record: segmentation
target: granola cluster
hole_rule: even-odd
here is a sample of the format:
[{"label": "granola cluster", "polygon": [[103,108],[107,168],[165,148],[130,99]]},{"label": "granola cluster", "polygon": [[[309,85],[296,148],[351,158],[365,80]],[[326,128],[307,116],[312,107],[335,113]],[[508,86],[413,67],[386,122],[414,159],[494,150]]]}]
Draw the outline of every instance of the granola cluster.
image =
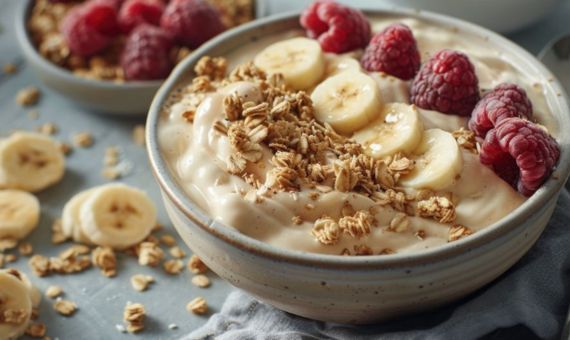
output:
[{"label": "granola cluster", "polygon": [[[226,171],[241,178],[252,187],[252,192],[241,192],[245,198],[254,197],[253,201],[260,203],[267,197],[283,192],[293,193],[308,190],[316,200],[319,194],[334,190],[345,193],[354,192],[367,196],[378,206],[387,206],[398,212],[385,229],[397,233],[412,232],[421,240],[428,236],[424,230],[411,230],[408,216],[415,216],[431,218],[452,228],[456,220],[455,207],[451,194],[444,197],[428,190],[410,191],[398,186],[399,178],[414,170],[415,161],[400,153],[381,159],[376,159],[366,154],[361,145],[350,138],[336,133],[329,124],[314,119],[312,102],[307,92],[290,90],[284,83],[281,75],[268,75],[251,63],[241,65],[227,74],[227,62],[222,58],[203,57],[195,67],[196,77],[191,84],[176,91],[170,102],[182,102],[187,109],[183,115],[191,123],[197,108],[208,92],[212,92],[236,82],[247,81],[255,84],[260,92],[259,98],[234,92],[226,96],[223,103],[224,118],[215,122],[212,129],[227,138],[232,152],[226,161]],[[340,219],[329,216],[322,216],[315,220],[311,234],[322,245],[336,245],[343,236],[359,239],[369,234],[376,225],[373,214],[365,209],[342,215]],[[477,145],[473,134],[466,130],[459,130],[453,133],[461,147],[477,152]],[[363,245],[343,252],[355,255],[365,255],[372,252]],[[270,163],[263,176],[254,170],[260,162]],[[305,223],[300,216],[294,216],[291,223],[298,225]],[[393,253],[391,249],[383,249],[382,254]]]}]

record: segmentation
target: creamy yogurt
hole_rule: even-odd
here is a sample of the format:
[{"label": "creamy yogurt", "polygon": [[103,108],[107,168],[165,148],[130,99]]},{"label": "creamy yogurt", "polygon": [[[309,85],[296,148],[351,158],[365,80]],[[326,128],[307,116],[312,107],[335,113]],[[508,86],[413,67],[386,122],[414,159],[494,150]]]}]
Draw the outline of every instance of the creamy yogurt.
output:
[{"label": "creamy yogurt", "polygon": [[[257,96],[250,83],[239,83],[206,96],[196,111],[193,123],[189,123],[182,117],[192,100],[186,98],[169,106],[159,125],[159,142],[164,157],[178,181],[194,202],[214,218],[246,235],[275,246],[302,251],[329,254],[340,254],[343,249],[352,249],[356,245],[367,245],[376,254],[387,248],[400,253],[414,252],[448,243],[449,226],[427,218],[411,216],[408,230],[404,232],[389,231],[387,227],[398,212],[388,206],[380,206],[367,196],[358,193],[333,191],[321,194],[316,201],[309,195],[316,190],[302,187],[298,193],[279,192],[256,203],[255,189],[241,178],[228,173],[225,161],[232,152],[227,138],[212,129],[214,122],[223,118],[223,101],[225,96],[236,91]],[[484,38],[414,19],[393,17],[388,19],[383,17],[372,19],[373,32],[377,32],[393,22],[403,22],[412,29],[424,60],[437,51],[445,48],[459,50],[467,54],[475,67],[481,89],[488,90],[503,82],[513,82],[525,89],[532,102],[536,118],[550,129],[554,129],[548,104],[537,81],[515,65],[513,56],[496,49]],[[523,203],[525,199],[487,167],[480,164],[477,154],[462,149],[463,169],[455,183],[444,191],[452,196],[455,203],[456,223],[467,226],[475,233],[498,221]],[[324,215],[339,219],[341,210],[347,202],[356,210],[373,208],[377,224],[368,235],[361,238],[344,237],[335,245],[323,245],[310,235],[315,220]],[[226,56],[231,68],[249,61],[261,50],[274,42],[300,35],[297,30],[258,40]],[[371,74],[380,88],[384,102],[408,102],[409,83],[392,77]],[[418,110],[425,129],[438,128],[451,132],[466,126],[467,118],[426,110]],[[269,162],[272,153],[265,147],[263,160],[247,168],[263,181],[266,173],[272,166]],[[359,55],[355,54],[340,56],[326,54],[327,74],[333,74],[338,64],[344,65],[340,59]],[[296,216],[301,217],[302,224],[292,222]],[[426,236],[422,238],[417,236],[417,231],[424,231]]]}]

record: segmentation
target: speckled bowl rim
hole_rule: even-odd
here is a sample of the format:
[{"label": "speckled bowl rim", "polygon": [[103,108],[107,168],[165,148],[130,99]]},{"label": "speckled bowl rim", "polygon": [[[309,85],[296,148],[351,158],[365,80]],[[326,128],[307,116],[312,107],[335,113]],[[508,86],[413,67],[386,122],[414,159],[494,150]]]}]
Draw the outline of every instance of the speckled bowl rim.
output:
[{"label": "speckled bowl rim", "polygon": [[28,57],[33,59],[34,63],[46,71],[68,82],[79,84],[95,88],[115,89],[119,90],[132,89],[139,89],[143,88],[148,89],[160,87],[164,80],[149,81],[127,81],[120,83],[110,81],[96,80],[79,77],[75,75],[67,69],[58,66],[52,63],[42,56],[41,56],[32,42],[27,27],[27,21],[29,17],[34,0],[20,0],[19,6],[16,14],[15,21],[16,36],[21,48]]},{"label": "speckled bowl rim", "polygon": [[564,134],[563,131],[570,131],[570,118],[567,95],[558,80],[533,55],[509,40],[491,31],[477,25],[443,15],[409,9],[371,9],[363,11],[368,15],[385,15],[406,16],[435,22],[469,32],[489,39],[504,48],[512,51],[547,79],[552,78],[548,85],[560,95],[551,102],[560,133],[558,138],[561,148],[561,155],[558,167],[555,172],[542,188],[512,213],[490,226],[470,236],[457,241],[416,253],[366,256],[346,256],[311,253],[275,247],[245,235],[211,218],[207,213],[196,206],[177,182],[161,155],[158,139],[158,127],[161,110],[171,91],[175,89],[179,81],[184,78],[201,56],[208,55],[209,51],[218,45],[245,34],[253,36],[264,27],[281,24],[298,19],[300,12],[288,13],[259,20],[224,33],[201,47],[179,64],[163,84],[155,96],[150,108],[146,128],[147,147],[152,169],[166,199],[176,207],[178,213],[182,213],[200,228],[227,243],[253,255],[280,262],[326,269],[359,270],[389,270],[407,268],[445,261],[464,254],[476,248],[483,247],[523,226],[530,217],[557,197],[570,172],[570,134]]}]

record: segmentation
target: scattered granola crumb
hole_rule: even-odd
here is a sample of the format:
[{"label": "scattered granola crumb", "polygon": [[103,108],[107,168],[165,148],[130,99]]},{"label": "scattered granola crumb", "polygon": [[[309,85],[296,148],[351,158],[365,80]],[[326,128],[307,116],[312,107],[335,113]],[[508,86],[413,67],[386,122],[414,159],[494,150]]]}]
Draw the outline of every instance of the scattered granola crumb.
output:
[{"label": "scattered granola crumb", "polygon": [[61,299],[62,298],[58,298],[54,304],[53,307],[58,313],[64,316],[70,316],[74,314],[76,312],[77,308],[76,304],[70,301]]},{"label": "scattered granola crumb", "polygon": [[53,244],[59,244],[64,243],[68,239],[66,235],[64,235],[62,228],[62,220],[58,218],[58,219],[54,220],[53,224],[52,225],[52,235],[51,239]]},{"label": "scattered granola crumb", "polygon": [[188,303],[186,307],[187,311],[198,315],[202,315],[207,313],[208,311],[208,307],[207,303],[205,299],[201,297],[197,297]]},{"label": "scattered granola crumb", "polygon": [[336,221],[332,218],[327,216],[323,216],[315,221],[311,234],[315,237],[317,241],[324,245],[332,245],[337,244],[339,240],[341,235],[341,229]]},{"label": "scattered granola crumb", "polygon": [[179,274],[182,270],[184,266],[183,262],[181,260],[177,259],[172,259],[164,262],[163,267],[166,273],[170,274],[171,275],[175,275]]},{"label": "scattered granola crumb", "polygon": [[67,143],[63,142],[59,142],[59,147],[63,154],[67,156],[68,155],[72,152],[72,146]]},{"label": "scattered granola crumb", "polygon": [[30,106],[35,105],[38,101],[40,97],[40,92],[38,88],[33,86],[29,86],[19,91],[16,96],[16,101],[19,105],[24,106]]},{"label": "scattered granola crumb", "polygon": [[176,239],[171,235],[167,234],[160,236],[160,242],[169,247],[172,247],[176,245]]},{"label": "scattered granola crumb", "polygon": [[292,223],[295,225],[301,225],[303,222],[303,220],[301,216],[300,216],[297,215],[292,217]]},{"label": "scattered granola crumb", "polygon": [[29,264],[31,268],[35,275],[42,277],[47,276],[50,272],[50,263],[49,259],[41,255],[35,255],[29,260]]},{"label": "scattered granola crumb", "polygon": [[105,149],[105,153],[103,161],[103,165],[108,166],[114,166],[118,164],[119,163],[120,153],[119,148],[115,146],[110,146]]},{"label": "scattered granola crumb", "polygon": [[93,265],[101,269],[102,274],[107,277],[112,277],[116,275],[117,271],[116,269],[117,265],[117,261],[116,256],[112,248],[108,247],[98,247],[92,251],[92,261]]},{"label": "scattered granola crumb", "polygon": [[455,224],[449,228],[449,233],[448,242],[450,242],[458,240],[473,233],[471,229],[467,227],[457,224]]},{"label": "scattered granola crumb", "polygon": [[55,135],[58,131],[59,130],[56,124],[49,122],[48,122],[37,127],[36,130],[38,132],[48,136]]},{"label": "scattered granola crumb", "polygon": [[224,78],[226,74],[227,68],[227,62],[225,58],[214,58],[207,56],[203,56],[198,62],[195,67],[195,71],[198,76],[206,76],[212,80],[218,80]]},{"label": "scattered granola crumb", "polygon": [[140,292],[145,291],[148,287],[150,284],[154,282],[154,278],[152,276],[146,275],[138,274],[131,277],[131,284],[134,289]]},{"label": "scattered granola crumb", "polygon": [[407,215],[403,213],[397,213],[392,219],[388,228],[389,231],[400,233],[407,231],[409,226],[409,221]]},{"label": "scattered granola crumb", "polygon": [[31,315],[30,319],[33,320],[37,320],[39,317],[39,308],[37,307],[32,307]]},{"label": "scattered granola crumb", "polygon": [[441,223],[450,223],[454,221],[456,217],[455,209],[454,205],[448,198],[439,196],[434,196],[426,200],[422,200],[417,203],[417,212],[419,216],[424,217],[431,217],[437,221]]},{"label": "scattered granola crumb", "polygon": [[461,127],[461,128],[451,133],[456,140],[458,145],[463,148],[473,153],[478,154],[478,144],[476,140],[476,137],[474,132]]},{"label": "scattered granola crumb", "polygon": [[46,291],[46,296],[48,296],[50,298],[56,298],[62,295],[63,294],[63,290],[61,287],[57,286],[50,286]]},{"label": "scattered granola crumb", "polygon": [[28,256],[32,255],[33,251],[33,246],[28,242],[23,242],[19,244],[18,249],[20,255],[24,256]]},{"label": "scattered granola crumb", "polygon": [[187,255],[186,254],[180,247],[176,246],[175,246],[169,249],[169,251],[170,255],[173,257],[178,259],[183,258]]},{"label": "scattered granola crumb", "polygon": [[73,134],[72,140],[73,144],[78,147],[87,148],[92,146],[94,142],[92,134],[88,132],[81,132],[74,135]]},{"label": "scattered granola crumb", "polygon": [[128,324],[126,328],[129,333],[135,333],[140,331],[144,329],[145,311],[144,305],[137,303],[127,303],[127,304],[124,310],[123,317],[124,321]]},{"label": "scattered granola crumb", "polygon": [[139,245],[138,256],[138,261],[140,265],[154,267],[158,265],[164,256],[164,252],[156,243],[152,242],[144,242]]},{"label": "scattered granola crumb", "polygon": [[192,273],[197,274],[203,274],[207,272],[208,268],[197,255],[193,254],[188,262],[188,268]]},{"label": "scattered granola crumb", "polygon": [[44,338],[47,331],[47,326],[43,323],[34,323],[29,325],[25,332],[25,334],[31,337],[36,338]]},{"label": "scattered granola crumb", "polygon": [[373,216],[366,210],[359,210],[352,216],[344,216],[339,220],[338,224],[343,233],[355,238],[360,238],[370,233],[373,221]]},{"label": "scattered granola crumb", "polygon": [[191,280],[194,285],[201,288],[205,288],[209,287],[211,283],[208,277],[204,275],[200,274],[195,276]]},{"label": "scattered granola crumb", "polygon": [[7,63],[3,65],[3,72],[6,74],[13,74],[17,72],[17,67],[15,64],[11,63]]},{"label": "scattered granola crumb", "polygon": [[145,126],[143,125],[136,125],[133,129],[132,133],[132,137],[133,141],[136,145],[143,146],[145,145]]}]

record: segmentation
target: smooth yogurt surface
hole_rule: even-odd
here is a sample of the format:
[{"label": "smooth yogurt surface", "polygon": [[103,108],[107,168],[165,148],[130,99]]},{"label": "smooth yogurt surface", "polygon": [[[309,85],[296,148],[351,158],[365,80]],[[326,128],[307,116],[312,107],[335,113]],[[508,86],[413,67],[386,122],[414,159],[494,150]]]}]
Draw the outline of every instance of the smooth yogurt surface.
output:
[{"label": "smooth yogurt surface", "polygon": [[[214,218],[246,235],[275,246],[314,253],[338,254],[357,245],[367,245],[376,254],[388,249],[398,253],[415,252],[445,244],[449,239],[449,225],[440,223],[432,219],[414,216],[409,217],[409,228],[404,232],[390,231],[387,227],[398,212],[389,206],[381,206],[365,195],[353,192],[332,191],[320,194],[316,200],[310,194],[316,190],[303,187],[297,192],[279,192],[259,202],[256,190],[240,177],[228,174],[225,162],[231,151],[228,139],[211,128],[215,121],[224,118],[223,98],[236,91],[246,93],[252,89],[250,83],[238,83],[206,96],[196,111],[193,123],[187,122],[182,115],[194,104],[192,98],[184,98],[168,107],[159,124],[159,142],[163,156],[181,186],[195,203]],[[499,50],[484,37],[467,34],[454,28],[438,26],[418,19],[382,16],[371,20],[373,31],[377,32],[393,22],[403,22],[412,29],[424,61],[435,52],[445,48],[458,50],[467,54],[475,67],[481,89],[488,90],[503,82],[514,82],[525,89],[532,102],[536,119],[550,129],[554,129],[552,116],[539,81],[514,64],[511,52]],[[523,203],[525,199],[491,170],[480,163],[477,154],[462,149],[463,169],[455,183],[444,191],[452,196],[455,203],[456,223],[468,227],[475,233],[501,219]],[[360,238],[344,237],[335,245],[325,245],[318,242],[311,234],[315,220],[324,215],[339,219],[343,207],[348,203],[356,210],[373,209],[377,227],[372,228],[370,233]],[[303,34],[298,31],[291,31],[259,40],[241,48],[226,56],[230,69],[253,59],[258,52],[272,43]],[[409,83],[392,77],[370,74],[378,83],[384,102],[408,102]],[[451,132],[466,126],[466,118],[419,109],[424,128],[438,128]],[[265,147],[263,159],[248,169],[262,177],[272,166],[269,162],[271,151]],[[359,55],[355,53],[341,56],[326,54],[327,72],[331,72],[342,59]],[[294,222],[295,216],[301,217],[301,225]],[[418,231],[422,231],[426,237],[418,237]]]}]

